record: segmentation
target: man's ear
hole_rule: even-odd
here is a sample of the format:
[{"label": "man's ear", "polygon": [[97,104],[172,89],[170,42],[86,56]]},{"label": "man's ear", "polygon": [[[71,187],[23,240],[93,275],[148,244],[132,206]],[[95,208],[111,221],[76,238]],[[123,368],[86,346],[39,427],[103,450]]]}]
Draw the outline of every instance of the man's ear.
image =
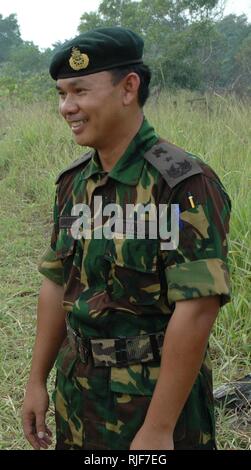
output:
[{"label": "man's ear", "polygon": [[126,106],[130,105],[133,101],[137,100],[138,96],[138,91],[140,84],[140,79],[139,75],[133,72],[129,73],[126,77],[125,76],[122,82],[123,88],[123,96],[122,94],[123,104]]}]

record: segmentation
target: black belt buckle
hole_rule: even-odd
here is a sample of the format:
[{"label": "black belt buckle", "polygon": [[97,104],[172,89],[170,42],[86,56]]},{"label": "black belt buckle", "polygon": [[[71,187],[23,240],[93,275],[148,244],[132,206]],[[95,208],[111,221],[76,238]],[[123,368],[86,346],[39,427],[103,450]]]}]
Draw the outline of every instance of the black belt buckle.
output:
[{"label": "black belt buckle", "polygon": [[85,339],[81,337],[77,336],[76,339],[77,343],[77,347],[81,361],[84,363],[87,363],[88,361],[89,354],[90,350],[90,344],[88,340],[88,345],[85,345],[84,343]]},{"label": "black belt buckle", "polygon": [[[154,361],[159,362],[161,359],[160,351],[162,347],[163,341],[161,335],[157,340],[157,334],[159,333],[150,333],[149,336],[152,352]],[[164,338],[164,333],[163,335],[163,340]]]},{"label": "black belt buckle", "polygon": [[119,368],[128,366],[128,359],[127,348],[126,337],[123,337],[121,336],[115,339],[115,348],[116,362],[116,366]]}]

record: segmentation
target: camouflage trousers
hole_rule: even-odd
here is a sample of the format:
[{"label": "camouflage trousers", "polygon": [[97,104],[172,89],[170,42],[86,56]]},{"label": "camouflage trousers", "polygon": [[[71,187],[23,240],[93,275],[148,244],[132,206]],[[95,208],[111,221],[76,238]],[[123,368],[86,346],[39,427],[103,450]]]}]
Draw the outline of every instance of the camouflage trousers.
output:
[{"label": "camouflage trousers", "polygon": [[[91,362],[84,364],[78,361],[68,374],[61,370],[57,371],[56,387],[53,396],[55,405],[57,442],[55,450],[79,450],[83,449],[96,450],[129,450],[130,444],[144,421],[151,398],[151,394],[143,395],[139,393],[128,394],[126,384],[124,384],[125,393],[114,391],[113,383],[111,379],[111,367],[98,367],[94,368]],[[195,449],[202,450],[215,449],[214,419],[212,402],[208,404],[208,397],[211,392],[206,382],[207,378],[202,369],[176,425],[174,436],[175,449]]]}]

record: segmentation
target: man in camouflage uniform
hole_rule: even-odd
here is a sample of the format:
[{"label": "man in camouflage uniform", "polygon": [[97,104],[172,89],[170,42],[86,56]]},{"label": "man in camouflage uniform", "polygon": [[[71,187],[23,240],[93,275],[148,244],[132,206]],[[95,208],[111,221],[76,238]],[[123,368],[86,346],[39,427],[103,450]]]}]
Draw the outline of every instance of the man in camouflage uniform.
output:
[{"label": "man in camouflage uniform", "polygon": [[[77,144],[93,148],[58,176],[54,213],[54,225],[50,247],[41,260],[39,270],[45,276],[39,297],[38,312],[38,328],[31,371],[23,408],[23,421],[25,435],[34,448],[47,447],[50,442],[50,432],[45,423],[48,400],[46,380],[56,357],[57,377],[54,398],[56,413],[57,442],[56,449],[215,449],[215,430],[210,359],[208,353],[208,337],[219,308],[230,300],[227,261],[227,236],[230,211],[230,200],[220,180],[210,167],[193,155],[161,139],[144,117],[142,108],[148,94],[150,71],[142,62],[143,40],[132,32],[121,28],[102,28],[83,34],[63,46],[53,59],[50,70],[60,94],[60,111],[70,126]],[[171,231],[171,204],[179,204],[179,244],[171,250],[162,247],[162,236],[150,237],[151,212],[145,228],[145,236],[137,232],[139,226],[133,216],[128,222],[127,204],[159,207],[163,203],[167,208],[166,229]],[[113,236],[98,236],[109,222],[109,215],[102,215],[103,208],[111,203],[120,205],[122,212],[122,224],[113,226]],[[91,221],[81,213],[84,204],[91,209]],[[73,227],[77,225],[85,236],[73,236]]]}]

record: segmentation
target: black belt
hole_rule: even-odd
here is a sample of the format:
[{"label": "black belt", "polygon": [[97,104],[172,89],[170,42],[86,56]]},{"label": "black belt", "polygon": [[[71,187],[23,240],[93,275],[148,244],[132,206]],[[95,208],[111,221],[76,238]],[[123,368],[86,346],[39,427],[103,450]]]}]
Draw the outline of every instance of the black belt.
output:
[{"label": "black belt", "polygon": [[129,365],[149,362],[154,361],[160,362],[161,355],[165,332],[163,331],[131,337],[103,338],[87,338],[82,336],[71,327],[67,318],[66,322],[68,339],[71,346],[79,356],[83,363],[87,363],[90,356],[92,356],[93,362],[95,367],[126,367]]}]

